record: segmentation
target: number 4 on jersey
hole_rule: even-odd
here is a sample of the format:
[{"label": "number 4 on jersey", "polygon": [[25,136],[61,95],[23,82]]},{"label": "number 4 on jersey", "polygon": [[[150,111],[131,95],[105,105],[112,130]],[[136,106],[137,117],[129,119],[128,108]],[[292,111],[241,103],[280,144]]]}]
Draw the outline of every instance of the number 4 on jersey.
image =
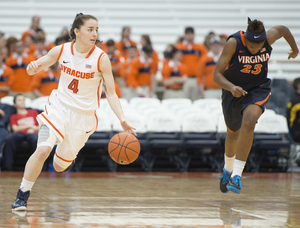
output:
[{"label": "number 4 on jersey", "polygon": [[69,89],[73,91],[73,93],[77,93],[78,91],[78,80],[77,79],[73,79],[69,85],[68,88]]}]

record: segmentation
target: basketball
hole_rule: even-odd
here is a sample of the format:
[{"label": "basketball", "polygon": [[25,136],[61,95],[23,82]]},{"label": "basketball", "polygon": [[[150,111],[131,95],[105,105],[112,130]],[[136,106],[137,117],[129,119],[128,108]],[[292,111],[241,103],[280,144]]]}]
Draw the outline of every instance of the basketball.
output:
[{"label": "basketball", "polygon": [[140,151],[140,144],[138,140],[134,135],[130,133],[123,132],[121,133],[115,134],[111,139],[108,146],[108,151],[111,158],[117,163],[123,165],[127,165],[133,162],[138,158]]}]

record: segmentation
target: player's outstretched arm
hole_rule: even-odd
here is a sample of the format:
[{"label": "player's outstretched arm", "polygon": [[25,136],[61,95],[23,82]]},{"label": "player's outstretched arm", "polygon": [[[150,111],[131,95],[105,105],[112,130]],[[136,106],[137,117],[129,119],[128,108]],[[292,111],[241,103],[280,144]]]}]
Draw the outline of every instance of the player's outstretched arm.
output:
[{"label": "player's outstretched arm", "polygon": [[115,87],[114,80],[112,73],[110,60],[109,59],[107,55],[104,55],[101,60],[100,65],[100,69],[103,77],[104,83],[104,87],[107,99],[111,108],[120,121],[123,128],[125,132],[133,133],[135,135],[137,134],[133,131],[136,130],[136,129],[129,125],[125,118],[119,99],[115,91]]},{"label": "player's outstretched arm", "polygon": [[288,59],[293,58],[294,58],[298,55],[299,51],[298,47],[292,34],[289,29],[285,26],[279,25],[277,25],[273,27],[266,32],[267,34],[267,38],[269,45],[272,45],[274,42],[282,37],[285,39],[290,46],[292,51],[287,53],[289,54]]},{"label": "player's outstretched arm", "polygon": [[216,65],[216,67],[214,73],[213,80],[222,88],[231,92],[233,96],[238,97],[239,97],[243,96],[247,94],[247,91],[244,90],[240,87],[235,85],[226,79],[223,74],[231,59],[235,52],[237,42],[235,38],[230,38],[226,43],[219,59]]},{"label": "player's outstretched arm", "polygon": [[44,56],[34,61],[31,61],[28,65],[26,69],[28,74],[31,75],[33,75],[49,67],[54,64],[57,60],[58,57],[61,50],[61,45],[53,48]]}]

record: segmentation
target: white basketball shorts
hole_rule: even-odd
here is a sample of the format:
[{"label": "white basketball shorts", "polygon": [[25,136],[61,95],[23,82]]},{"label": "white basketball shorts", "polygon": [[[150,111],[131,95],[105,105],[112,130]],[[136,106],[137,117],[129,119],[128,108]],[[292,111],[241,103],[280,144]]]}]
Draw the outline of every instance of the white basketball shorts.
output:
[{"label": "white basketball shorts", "polygon": [[49,146],[53,148],[55,144],[58,144],[56,150],[54,158],[55,162],[62,167],[68,167],[70,164],[76,157],[81,148],[84,146],[89,137],[97,128],[98,123],[98,119],[95,112],[94,114],[88,115],[75,112],[63,105],[61,101],[58,99],[56,91],[54,90],[49,97],[48,103],[45,107],[45,111],[38,115],[37,119],[40,125],[45,124],[50,130],[49,139],[43,142],[39,142],[37,146]]}]

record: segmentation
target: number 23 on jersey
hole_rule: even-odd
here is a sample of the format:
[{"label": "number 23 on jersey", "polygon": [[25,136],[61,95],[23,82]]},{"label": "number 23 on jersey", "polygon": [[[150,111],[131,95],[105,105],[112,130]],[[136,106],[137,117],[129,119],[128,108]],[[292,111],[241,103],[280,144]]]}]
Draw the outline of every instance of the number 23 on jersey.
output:
[{"label": "number 23 on jersey", "polygon": [[246,73],[251,73],[256,75],[260,73],[261,72],[262,64],[258,64],[254,65],[253,69],[252,66],[253,65],[246,65],[242,66],[244,67],[241,71],[241,72]]}]

